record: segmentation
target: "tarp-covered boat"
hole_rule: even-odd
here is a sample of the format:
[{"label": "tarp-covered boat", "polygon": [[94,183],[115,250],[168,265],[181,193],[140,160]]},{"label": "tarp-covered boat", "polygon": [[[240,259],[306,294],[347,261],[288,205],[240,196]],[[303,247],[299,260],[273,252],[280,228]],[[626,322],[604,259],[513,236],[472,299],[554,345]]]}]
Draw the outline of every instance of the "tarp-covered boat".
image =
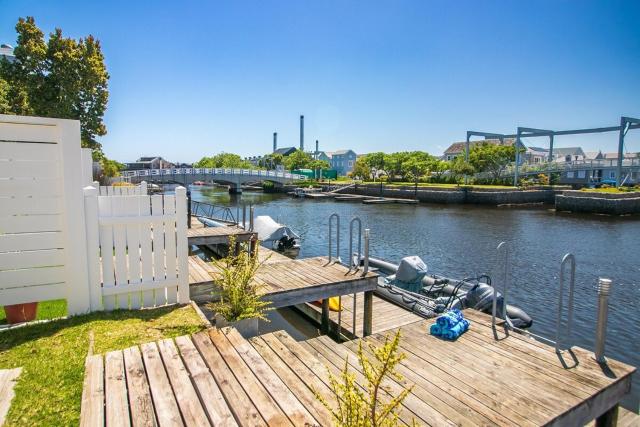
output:
[{"label": "tarp-covered boat", "polygon": [[253,226],[253,230],[258,233],[258,238],[263,246],[282,253],[290,257],[294,258],[298,255],[300,248],[299,242],[300,236],[287,226],[278,223],[269,216],[266,215],[262,216],[258,216],[254,219]]}]

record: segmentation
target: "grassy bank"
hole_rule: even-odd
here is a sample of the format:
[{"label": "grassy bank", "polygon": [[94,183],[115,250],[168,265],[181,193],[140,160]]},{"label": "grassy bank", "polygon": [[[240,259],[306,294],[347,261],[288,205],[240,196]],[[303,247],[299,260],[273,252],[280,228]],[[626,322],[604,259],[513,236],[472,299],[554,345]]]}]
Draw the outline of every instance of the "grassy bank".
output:
[{"label": "grassy bank", "polygon": [[24,367],[16,387],[16,394],[7,418],[7,426],[41,426],[77,425],[79,421],[85,358],[92,342],[93,353],[103,353],[155,340],[194,333],[205,327],[191,306],[172,307],[149,310],[103,312],[47,322],[0,332],[0,369]]}]

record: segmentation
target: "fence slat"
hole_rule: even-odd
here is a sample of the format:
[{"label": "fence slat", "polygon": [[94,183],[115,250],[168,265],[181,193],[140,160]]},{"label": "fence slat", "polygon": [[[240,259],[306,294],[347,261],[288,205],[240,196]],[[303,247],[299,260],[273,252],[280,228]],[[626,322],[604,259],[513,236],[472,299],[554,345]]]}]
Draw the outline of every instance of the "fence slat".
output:
[{"label": "fence slat", "polygon": [[[126,229],[124,225],[120,224],[113,225],[114,247],[115,280],[116,286],[126,286],[128,281],[127,272],[126,234]],[[112,199],[113,216],[124,216],[126,213],[124,205],[124,199],[115,195]],[[117,297],[117,306],[121,309],[128,308],[129,304],[127,294]],[[124,288],[123,291],[127,292]]]},{"label": "fence slat", "polygon": [[[174,281],[177,277],[176,266],[176,220],[165,221],[165,243],[166,275],[167,281]],[[164,195],[164,214],[176,214],[176,197],[172,195]],[[167,303],[169,304],[177,302],[177,286],[167,286],[166,291]]]},{"label": "fence slat", "polygon": [[98,189],[90,186],[84,188],[84,196],[87,253],[88,271],[88,281],[90,300],[90,307],[91,311],[101,310],[102,306],[102,298],[100,274],[100,237],[99,239],[100,228],[98,222],[99,209],[98,206]]},{"label": "fence slat", "polygon": [[[153,239],[153,245],[152,249],[153,253],[153,259],[154,281],[164,281],[166,277],[165,273],[164,250],[164,224],[154,224],[152,229]],[[152,215],[157,214],[163,214],[163,196],[159,195],[153,195],[151,198]],[[155,305],[157,306],[166,304],[166,296],[164,291],[155,291]]]},{"label": "fence slat", "polygon": [[[153,270],[152,235],[151,222],[139,224],[141,242],[142,282],[148,282],[153,280]],[[139,211],[141,216],[149,216],[151,213],[150,198],[145,195],[140,197],[139,198]],[[144,307],[153,307],[155,304],[155,290],[143,291],[143,303]]]},{"label": "fence slat", "polygon": [[182,304],[189,302],[188,260],[188,249],[187,226],[187,207],[186,188],[182,187],[178,187],[175,191],[176,197],[176,228],[178,271],[178,302]]},{"label": "fence slat", "polygon": [[60,178],[60,174],[59,165],[49,159],[45,161],[12,161],[0,160],[0,178],[20,178],[43,179],[55,179]]},{"label": "fence slat", "polygon": [[0,301],[9,301],[13,304],[19,304],[40,301],[44,301],[64,298],[67,294],[67,283],[58,283],[56,284],[50,284],[35,286],[23,287],[7,289],[0,289]]},{"label": "fence slat", "polygon": [[49,267],[29,269],[8,270],[0,271],[0,288],[5,289],[23,286],[25,287],[56,283],[60,283],[65,281],[65,272],[63,266],[57,266],[53,267]]},{"label": "fence slat", "polygon": [[34,196],[41,197],[60,196],[63,194],[62,189],[62,180],[58,179],[36,179],[20,178],[22,179],[0,180],[0,196],[12,196],[16,194],[24,196]]},{"label": "fence slat", "polygon": [[0,200],[0,216],[21,215],[55,214],[59,214],[63,212],[62,207],[62,199],[59,197],[39,197],[35,198],[31,197],[2,197]]},{"label": "fence slat", "polygon": [[[129,285],[133,285],[141,282],[140,265],[140,229],[138,224],[126,224],[126,233],[127,237]],[[124,199],[126,214],[133,216],[139,216],[139,201],[137,197],[125,196]],[[135,309],[142,307],[140,291],[138,291],[130,293],[130,308]]]},{"label": "fence slat", "polygon": [[[20,160],[35,161],[51,161],[55,162],[59,161],[60,156],[58,148],[55,144],[43,144],[35,143],[13,142],[2,141],[0,147],[0,159],[7,160],[12,160],[16,161]],[[4,125],[1,130],[2,130],[3,139],[7,138],[4,133]]]},{"label": "fence slat", "polygon": [[0,233],[19,233],[42,232],[46,232],[61,231],[63,227],[62,220],[62,216],[58,214],[52,215],[17,215],[0,217]]},{"label": "fence slat", "polygon": [[[102,265],[102,280],[103,286],[113,286],[115,282],[113,259],[114,248],[113,243],[113,226],[109,225],[99,226],[100,232],[100,242]],[[112,215],[112,198],[107,196],[98,196],[99,213],[100,217],[108,217]],[[103,305],[106,310],[113,310],[115,307],[115,297],[103,297]]]},{"label": "fence slat", "polygon": [[65,261],[64,252],[62,249],[46,249],[48,250],[43,250],[19,252],[12,252],[0,253],[0,270],[8,270],[30,268],[36,268],[48,266],[53,266],[64,265]]},{"label": "fence slat", "polygon": [[0,235],[0,253],[5,252],[25,251],[49,249],[59,249],[63,247],[63,237],[61,232],[40,232],[38,233],[1,234]]}]

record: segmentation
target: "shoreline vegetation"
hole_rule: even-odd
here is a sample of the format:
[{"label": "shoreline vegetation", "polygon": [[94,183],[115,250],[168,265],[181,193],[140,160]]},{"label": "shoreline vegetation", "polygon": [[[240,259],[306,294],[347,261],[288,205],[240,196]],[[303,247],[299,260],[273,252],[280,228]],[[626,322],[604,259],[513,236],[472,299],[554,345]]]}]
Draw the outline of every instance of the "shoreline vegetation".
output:
[{"label": "shoreline vegetation", "polygon": [[[5,424],[14,426],[51,425],[75,425],[79,424],[85,359],[88,354],[101,354],[160,339],[192,334],[206,328],[201,319],[190,305],[174,306],[144,310],[118,310],[110,312],[99,312],[22,326],[0,332],[0,369],[23,368],[15,389],[16,396],[13,400]],[[58,301],[40,303],[40,307],[48,307],[48,311],[39,311],[39,318],[64,316],[67,309]]]}]

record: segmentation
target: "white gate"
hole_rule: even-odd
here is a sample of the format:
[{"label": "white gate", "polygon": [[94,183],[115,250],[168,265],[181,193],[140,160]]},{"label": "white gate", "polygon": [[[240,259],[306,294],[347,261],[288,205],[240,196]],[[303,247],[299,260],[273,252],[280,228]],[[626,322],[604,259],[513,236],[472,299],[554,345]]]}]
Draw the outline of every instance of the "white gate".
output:
[{"label": "white gate", "polygon": [[86,282],[87,274],[83,194],[81,184],[83,180],[79,121],[4,115],[0,115],[0,304],[4,305],[63,298],[67,298],[69,315],[85,312],[89,309],[89,289]]},{"label": "white gate", "polygon": [[189,300],[188,282],[187,221],[186,189],[180,186],[176,190],[175,195],[98,195],[98,189],[88,186],[84,189],[85,203],[87,253],[89,265],[89,280],[91,311],[103,309],[153,307],[177,302],[186,304]]}]

